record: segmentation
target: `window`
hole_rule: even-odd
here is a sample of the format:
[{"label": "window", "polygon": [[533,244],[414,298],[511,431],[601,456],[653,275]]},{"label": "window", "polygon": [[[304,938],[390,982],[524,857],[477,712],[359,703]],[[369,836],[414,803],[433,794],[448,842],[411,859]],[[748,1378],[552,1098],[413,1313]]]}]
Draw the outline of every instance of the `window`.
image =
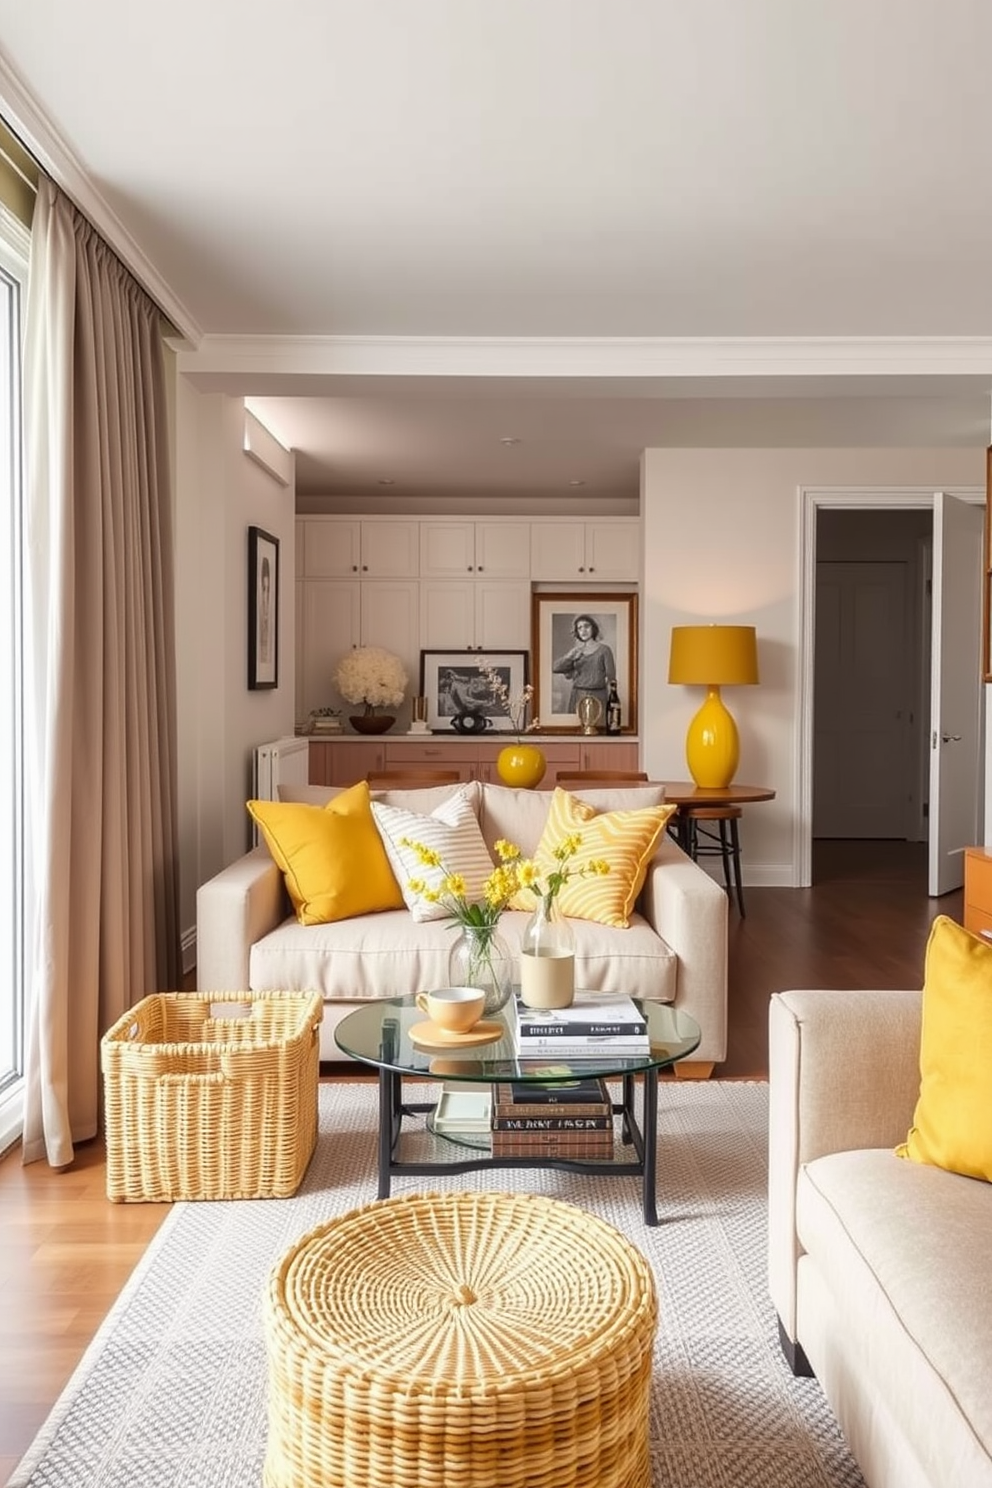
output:
[{"label": "window", "polygon": [[21,390],[22,386],[22,296],[26,285],[29,236],[25,228],[0,205],[0,794],[0,1072],[0,1153],[20,1134],[24,1065],[25,951],[27,940],[25,880],[25,799],[23,773],[22,529],[23,506]]}]

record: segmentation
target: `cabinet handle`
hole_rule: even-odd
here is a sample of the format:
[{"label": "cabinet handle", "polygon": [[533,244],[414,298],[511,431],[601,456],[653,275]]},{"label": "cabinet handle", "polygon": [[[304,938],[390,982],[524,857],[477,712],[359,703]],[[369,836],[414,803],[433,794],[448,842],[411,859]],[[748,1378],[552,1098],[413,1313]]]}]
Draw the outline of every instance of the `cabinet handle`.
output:
[{"label": "cabinet handle", "polygon": [[358,565],[353,563],[352,567],[352,571],[354,572],[358,572]]},{"label": "cabinet handle", "polygon": [[588,571],[591,573],[595,572],[595,567],[591,564]]},{"label": "cabinet handle", "polygon": [[363,564],[362,567],[362,571],[367,573],[368,569],[368,564]]},{"label": "cabinet handle", "polygon": [[579,566],[579,567],[578,571],[581,573],[586,571],[585,570],[584,566]]},{"label": "cabinet handle", "polygon": [[478,565],[477,568],[477,572],[483,572],[483,565]]},{"label": "cabinet handle", "polygon": [[473,571],[473,567],[472,565],[468,565],[467,567],[467,571],[471,573]]}]

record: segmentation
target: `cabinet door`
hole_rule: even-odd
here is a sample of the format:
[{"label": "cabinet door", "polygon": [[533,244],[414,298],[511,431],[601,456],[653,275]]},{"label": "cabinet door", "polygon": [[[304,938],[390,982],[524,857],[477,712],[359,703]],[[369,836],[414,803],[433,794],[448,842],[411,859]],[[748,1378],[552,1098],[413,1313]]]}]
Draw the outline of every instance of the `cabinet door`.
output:
[{"label": "cabinet door", "polygon": [[530,582],[490,582],[484,579],[477,579],[474,586],[474,645],[484,651],[521,650],[530,651]]},{"label": "cabinet door", "polygon": [[406,728],[409,718],[409,699],[419,691],[419,584],[416,580],[365,581],[361,585],[361,645],[381,647],[399,657],[407,671],[408,679],[405,721],[402,726]]},{"label": "cabinet door", "polygon": [[636,770],[640,768],[638,757],[638,744],[631,742],[616,743],[604,741],[583,740],[580,746],[580,761],[579,768],[585,770]]},{"label": "cabinet door", "polygon": [[480,523],[475,523],[475,568],[477,574],[492,579],[530,578],[530,522]]},{"label": "cabinet door", "polygon": [[470,649],[475,645],[476,582],[468,578],[459,582],[449,581],[423,581],[420,585],[420,648],[440,651]]},{"label": "cabinet door", "polygon": [[297,571],[307,578],[359,577],[361,561],[361,524],[357,520],[333,518],[310,518],[302,520],[302,557],[297,553]]},{"label": "cabinet door", "polygon": [[475,525],[470,522],[423,521],[420,525],[420,576],[457,580],[475,572]]},{"label": "cabinet door", "polygon": [[361,632],[361,585],[357,582],[308,581],[304,584],[303,621],[303,681],[302,704],[305,715],[315,708],[332,706],[348,711],[349,705],[341,699],[332,680],[335,667],[346,651],[359,644]]},{"label": "cabinet door", "polygon": [[363,577],[416,577],[419,572],[419,522],[391,521],[380,522],[362,522],[361,527],[361,570]]},{"label": "cabinet door", "polygon": [[640,559],[640,524],[636,521],[588,522],[585,531],[585,561],[586,573],[596,579],[636,581],[639,577]]},{"label": "cabinet door", "polygon": [[573,580],[585,578],[585,537],[583,524],[562,520],[558,521],[535,522],[531,524],[531,577],[536,580]]}]

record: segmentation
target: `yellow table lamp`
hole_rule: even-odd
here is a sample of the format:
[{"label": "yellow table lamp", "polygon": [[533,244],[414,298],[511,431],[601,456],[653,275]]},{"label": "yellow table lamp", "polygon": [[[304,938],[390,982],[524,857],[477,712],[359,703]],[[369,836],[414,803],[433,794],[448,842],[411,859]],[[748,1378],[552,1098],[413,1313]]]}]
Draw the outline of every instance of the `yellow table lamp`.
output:
[{"label": "yellow table lamp", "polygon": [[700,787],[723,788],[731,783],[739,761],[739,738],[736,724],[720,695],[720,686],[758,684],[758,671],[755,627],[750,626],[709,624],[672,627],[668,682],[672,684],[701,685],[707,687],[707,697],[689,725],[686,740],[686,760],[693,779]]}]

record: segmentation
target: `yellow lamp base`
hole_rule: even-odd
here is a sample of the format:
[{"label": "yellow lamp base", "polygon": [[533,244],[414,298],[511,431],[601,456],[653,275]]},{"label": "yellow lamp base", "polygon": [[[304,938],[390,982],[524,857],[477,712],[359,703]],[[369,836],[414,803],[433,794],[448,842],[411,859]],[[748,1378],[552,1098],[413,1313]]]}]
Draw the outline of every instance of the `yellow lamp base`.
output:
[{"label": "yellow lamp base", "polygon": [[711,686],[702,705],[690,723],[686,739],[686,760],[693,779],[699,787],[722,788],[731,783],[739,761],[739,738],[736,723],[722,700],[718,686]]}]

